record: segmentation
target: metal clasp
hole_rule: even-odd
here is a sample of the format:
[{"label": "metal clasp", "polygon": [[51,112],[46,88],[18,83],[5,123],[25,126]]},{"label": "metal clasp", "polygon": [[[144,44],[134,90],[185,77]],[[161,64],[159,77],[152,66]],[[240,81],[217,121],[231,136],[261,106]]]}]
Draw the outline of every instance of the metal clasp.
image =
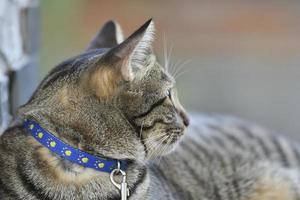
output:
[{"label": "metal clasp", "polygon": [[[121,194],[121,200],[127,200],[127,196],[128,198],[130,194],[129,195],[129,190],[127,186],[126,173],[126,172],[120,169],[120,162],[118,162],[118,164],[117,168],[112,171],[110,175],[110,179],[113,185],[119,189]],[[117,183],[114,179],[116,174],[120,174],[122,175],[122,179],[121,183]]]}]

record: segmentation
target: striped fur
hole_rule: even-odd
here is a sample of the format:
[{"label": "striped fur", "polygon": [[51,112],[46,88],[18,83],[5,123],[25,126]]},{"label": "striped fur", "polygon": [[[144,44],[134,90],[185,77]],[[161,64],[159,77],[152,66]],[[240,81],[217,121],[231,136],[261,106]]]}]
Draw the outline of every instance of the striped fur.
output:
[{"label": "striped fur", "polygon": [[[299,147],[281,136],[272,134],[260,127],[231,117],[198,115],[194,114],[191,118],[191,126],[174,151],[168,155],[149,162],[146,169],[141,169],[136,172],[139,178],[135,180],[137,185],[130,199],[162,199],[166,200],[183,199],[220,200],[300,200],[299,192],[300,186],[299,182],[300,178],[299,173],[300,164],[299,153]],[[61,199],[57,197],[46,198],[44,194],[35,183],[29,180],[22,167],[22,159],[18,162],[15,170],[19,178],[18,184],[25,186],[24,189],[28,195],[22,198],[18,198],[18,194],[25,191],[13,192],[13,188],[8,187],[9,180],[0,179],[0,193],[1,199]],[[2,141],[17,134],[25,135],[19,131],[21,126],[18,126],[8,131]],[[4,149],[11,154],[22,151],[26,151],[24,145],[16,143],[20,147],[16,150],[13,145],[8,149]],[[140,193],[138,188],[150,181],[149,186],[141,191],[147,191],[143,194]],[[78,196],[68,199],[82,199]],[[2,172],[9,173],[6,169],[1,169]],[[10,158],[9,154],[2,161]],[[71,196],[72,190],[67,195]]]}]

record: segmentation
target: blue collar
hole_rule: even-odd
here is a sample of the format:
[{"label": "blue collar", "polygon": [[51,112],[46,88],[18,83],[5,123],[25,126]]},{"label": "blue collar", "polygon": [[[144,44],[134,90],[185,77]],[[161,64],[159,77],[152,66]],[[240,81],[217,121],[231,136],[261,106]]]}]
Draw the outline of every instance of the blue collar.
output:
[{"label": "blue collar", "polygon": [[110,173],[114,170],[118,168],[118,161],[120,164],[120,169],[125,171],[127,167],[127,164],[125,160],[108,159],[94,156],[79,149],[73,147],[59,139],[49,132],[42,128],[39,124],[32,120],[25,120],[23,125],[32,135],[37,141],[47,148],[52,152],[69,161],[87,168],[91,168],[98,171]]}]

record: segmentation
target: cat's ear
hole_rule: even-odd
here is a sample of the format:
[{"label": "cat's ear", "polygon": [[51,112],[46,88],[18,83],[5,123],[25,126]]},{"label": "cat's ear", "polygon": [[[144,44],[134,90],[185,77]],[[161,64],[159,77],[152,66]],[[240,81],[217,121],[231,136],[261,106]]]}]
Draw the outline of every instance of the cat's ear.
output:
[{"label": "cat's ear", "polygon": [[143,67],[147,66],[151,58],[152,50],[152,44],[154,37],[154,24],[151,18],[123,42],[117,46],[113,48],[106,53],[102,59],[103,63],[112,67],[119,72],[124,80],[129,81],[133,80],[135,76],[135,73]]},{"label": "cat's ear", "polygon": [[99,31],[93,40],[92,40],[87,49],[87,51],[94,49],[105,48],[111,48],[121,43],[124,39],[121,28],[117,22],[113,21],[107,21]]},{"label": "cat's ear", "polygon": [[136,31],[123,42],[116,46],[111,49],[106,53],[89,68],[86,78],[84,82],[88,83],[89,87],[94,91],[98,97],[107,97],[112,96],[116,90],[120,81],[131,81],[135,78],[136,72],[154,60],[152,54],[152,45],[154,30],[154,24],[151,19],[150,19]]}]

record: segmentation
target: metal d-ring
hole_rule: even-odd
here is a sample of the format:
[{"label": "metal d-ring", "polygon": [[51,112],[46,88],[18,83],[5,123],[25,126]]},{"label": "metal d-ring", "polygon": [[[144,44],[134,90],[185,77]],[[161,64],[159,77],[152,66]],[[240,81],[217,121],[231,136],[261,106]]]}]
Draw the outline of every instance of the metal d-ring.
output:
[{"label": "metal d-ring", "polygon": [[[110,179],[113,185],[119,189],[121,193],[121,200],[126,200],[129,195],[129,191],[127,187],[126,174],[126,172],[120,169],[120,162],[118,162],[117,168],[113,170],[110,174]],[[117,183],[114,179],[114,176],[118,174],[119,173],[121,173],[122,177],[122,179],[121,183]]]},{"label": "metal d-ring", "polygon": [[[117,169],[117,168],[113,170],[110,175],[110,179],[114,186],[116,186],[120,191],[121,189],[121,183],[125,182],[126,182],[126,172],[120,169]],[[119,173],[121,173],[122,177],[122,182],[120,183],[118,183],[114,180],[114,176],[118,174]]]}]

